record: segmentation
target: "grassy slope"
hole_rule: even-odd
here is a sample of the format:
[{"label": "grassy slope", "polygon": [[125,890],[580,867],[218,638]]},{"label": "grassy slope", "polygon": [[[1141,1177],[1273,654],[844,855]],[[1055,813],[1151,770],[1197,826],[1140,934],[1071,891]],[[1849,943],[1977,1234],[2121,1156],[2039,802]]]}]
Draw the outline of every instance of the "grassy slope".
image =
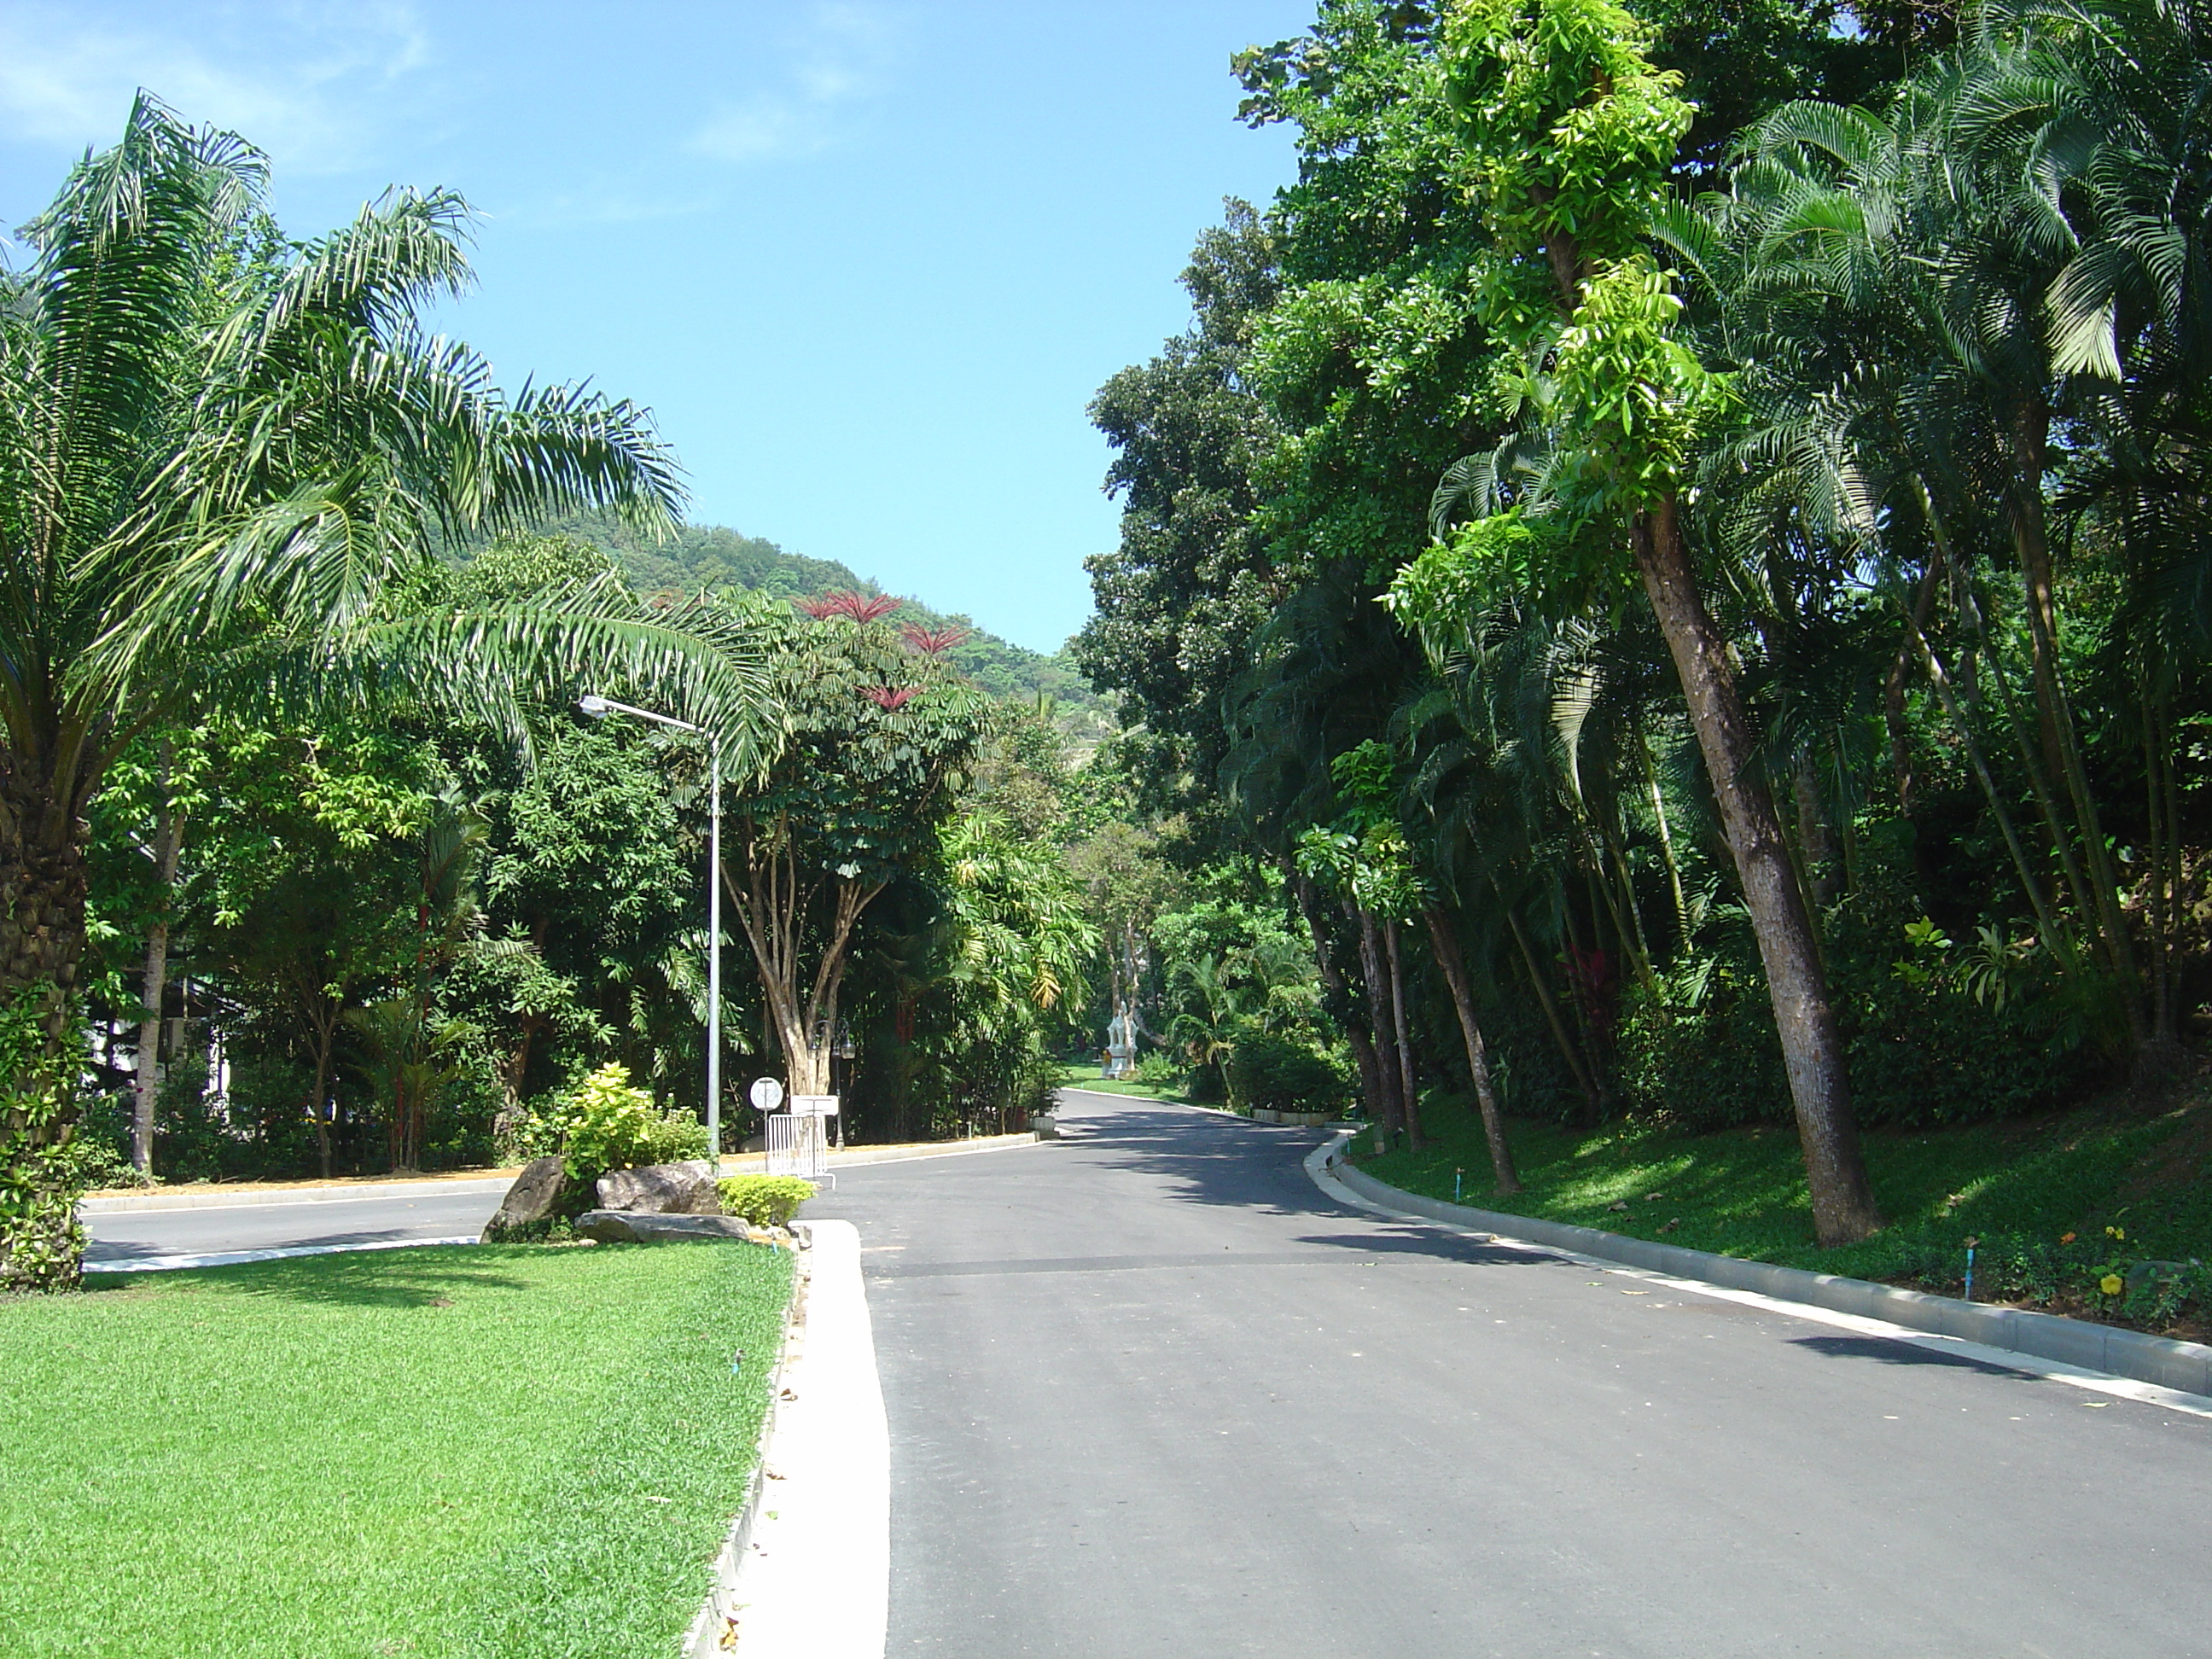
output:
[{"label": "grassy slope", "polygon": [[792,1269],[787,1254],[763,1247],[694,1245],[623,1249],[516,1246],[340,1255],[137,1278],[82,1295],[0,1304],[0,1649],[16,1659],[67,1653],[301,1656],[670,1655],[704,1595],[708,1565],[743,1497]]},{"label": "grassy slope", "polygon": [[[1353,1155],[1376,1178],[1429,1196],[1452,1197],[1455,1171],[1464,1171],[1463,1202],[1850,1276],[1898,1280],[1954,1294],[1960,1289],[1967,1237],[2048,1255],[2058,1280],[2056,1295],[2003,1279],[2002,1260],[1983,1269],[1983,1285],[1997,1294],[2076,1312],[2096,1310],[2077,1293],[2096,1265],[2154,1258],[2212,1260],[2212,1101],[2203,1091],[2154,1108],[2115,1102],[2058,1116],[1932,1132],[1869,1133],[1865,1152],[1877,1196],[1892,1225],[1867,1243],[1828,1252],[1814,1246],[1797,1140],[1787,1129],[1753,1129],[1694,1136],[1618,1124],[1589,1133],[1518,1121],[1509,1129],[1525,1190],[1509,1198],[1494,1195],[1479,1121],[1465,1111],[1432,1111],[1433,1148],[1372,1156],[1363,1137]],[[2202,1312],[2178,1322],[2150,1322],[2203,1340]],[[2129,1235],[2117,1244],[2104,1233],[2110,1225]]]}]

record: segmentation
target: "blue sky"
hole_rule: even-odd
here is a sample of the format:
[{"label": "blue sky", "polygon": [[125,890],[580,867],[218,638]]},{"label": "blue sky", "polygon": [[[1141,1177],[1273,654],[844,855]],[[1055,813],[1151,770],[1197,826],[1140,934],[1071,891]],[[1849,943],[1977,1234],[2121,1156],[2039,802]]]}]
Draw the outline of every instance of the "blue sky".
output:
[{"label": "blue sky", "polygon": [[146,85],[190,118],[234,127],[271,155],[280,218],[295,237],[326,229],[389,182],[455,186],[484,214],[476,256],[481,286],[443,321],[491,356],[503,383],[581,378],[652,405],[689,470],[696,521],[726,524],[870,575],[1037,649],[1054,649],[1090,610],[1082,558],[1113,544],[1115,512],[1098,489],[1108,453],[1082,412],[1095,387],[1186,322],[1176,275],[1224,194],[1265,201],[1292,168],[1285,135],[1237,125],[1230,53],[1301,32],[1311,0],[835,1],[826,3],[168,3],[0,2],[0,222],[19,224],[45,202],[75,155],[113,140],[135,86]]}]

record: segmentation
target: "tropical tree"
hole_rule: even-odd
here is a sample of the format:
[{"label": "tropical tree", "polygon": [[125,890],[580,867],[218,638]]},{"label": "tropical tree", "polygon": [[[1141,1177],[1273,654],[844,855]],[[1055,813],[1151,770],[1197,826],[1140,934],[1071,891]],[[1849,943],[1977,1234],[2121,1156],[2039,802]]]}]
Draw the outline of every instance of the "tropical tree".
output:
[{"label": "tropical tree", "polygon": [[793,1094],[829,1092],[830,1045],[856,929],[865,914],[896,878],[921,871],[938,849],[938,834],[989,720],[988,705],[930,651],[906,643],[876,616],[804,617],[779,605],[732,603],[744,630],[771,641],[769,665],[788,721],[788,739],[778,757],[729,804],[725,832],[724,884],[750,947]]},{"label": "tropical tree", "polygon": [[[0,295],[0,998],[33,997],[53,1051],[70,1047],[85,942],[85,812],[118,752],[191,698],[205,705],[355,702],[392,684],[492,709],[524,678],[557,679],[586,654],[633,674],[682,681],[694,702],[725,707],[724,729],[759,734],[764,702],[739,640],[720,652],[676,615],[652,617],[607,586],[490,612],[402,615],[387,601],[402,579],[436,561],[440,544],[518,527],[550,512],[619,505],[647,526],[670,522],[679,497],[674,467],[641,409],[566,386],[499,393],[482,358],[422,329],[425,307],[465,286],[467,206],[452,193],[389,192],[345,228],[304,246],[284,243],[266,216],[264,159],[234,135],[191,128],[142,94],[118,146],[77,166],[51,207],[21,232],[33,257]],[[68,1112],[40,1134],[67,1136]]]},{"label": "tropical tree", "polygon": [[[1480,0],[1454,9],[1448,23],[1449,94],[1462,116],[1475,194],[1504,260],[1491,299],[1492,323],[1524,364],[1549,359],[1557,380],[1547,420],[1557,447],[1547,556],[1561,562],[1603,559],[1623,528],[1637,574],[1674,660],[1764,963],[1807,1166],[1817,1237],[1826,1244],[1853,1241],[1881,1224],[1860,1152],[1842,1043],[1810,912],[1764,773],[1726,638],[1705,600],[1683,514],[1686,476],[1702,435],[1729,416],[1729,392],[1674,337],[1680,299],[1644,248],[1667,168],[1692,117],[1674,76],[1651,67],[1649,30],[1606,0]],[[1476,562],[1525,550],[1522,520],[1512,511],[1477,524],[1455,555]]]}]

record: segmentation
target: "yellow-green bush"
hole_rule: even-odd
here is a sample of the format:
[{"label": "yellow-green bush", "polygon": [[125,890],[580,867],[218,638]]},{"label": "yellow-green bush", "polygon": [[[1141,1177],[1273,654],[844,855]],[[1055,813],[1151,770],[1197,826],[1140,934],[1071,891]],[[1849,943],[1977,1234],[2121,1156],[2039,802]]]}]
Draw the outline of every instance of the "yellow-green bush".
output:
[{"label": "yellow-green bush", "polygon": [[815,1184],[800,1178],[789,1176],[743,1176],[722,1178],[717,1185],[723,1213],[740,1217],[757,1226],[786,1225],[799,1206],[816,1194]]}]

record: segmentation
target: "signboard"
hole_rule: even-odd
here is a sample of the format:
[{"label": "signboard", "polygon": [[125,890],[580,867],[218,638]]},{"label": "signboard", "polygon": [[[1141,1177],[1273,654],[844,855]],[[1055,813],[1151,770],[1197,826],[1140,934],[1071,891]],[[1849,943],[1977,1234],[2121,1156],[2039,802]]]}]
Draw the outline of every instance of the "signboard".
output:
[{"label": "signboard", "polygon": [[790,1109],[794,1115],[807,1116],[832,1116],[839,1115],[840,1097],[835,1095],[822,1096],[792,1096]]},{"label": "signboard", "polygon": [[765,1114],[775,1111],[784,1099],[784,1089],[780,1081],[773,1077],[763,1077],[755,1081],[750,1086],[749,1097],[755,1108]]}]

